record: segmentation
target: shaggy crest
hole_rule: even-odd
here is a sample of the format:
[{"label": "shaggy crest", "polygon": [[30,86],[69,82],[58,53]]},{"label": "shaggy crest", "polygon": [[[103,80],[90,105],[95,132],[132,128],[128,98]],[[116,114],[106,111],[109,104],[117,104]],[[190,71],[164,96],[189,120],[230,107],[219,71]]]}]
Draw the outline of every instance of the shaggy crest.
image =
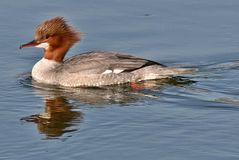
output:
[{"label": "shaggy crest", "polygon": [[73,43],[74,43],[80,40],[80,32],[76,31],[73,27],[67,24],[63,17],[56,17],[49,20],[47,20],[41,24],[37,26],[35,34],[35,39],[38,40],[43,40],[48,38],[51,36],[58,36],[65,37]]}]

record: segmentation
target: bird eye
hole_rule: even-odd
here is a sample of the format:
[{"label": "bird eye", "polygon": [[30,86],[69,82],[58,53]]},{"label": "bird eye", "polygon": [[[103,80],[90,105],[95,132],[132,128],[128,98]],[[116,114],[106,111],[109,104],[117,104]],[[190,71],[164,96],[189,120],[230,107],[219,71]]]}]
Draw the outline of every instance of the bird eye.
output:
[{"label": "bird eye", "polygon": [[45,39],[48,39],[50,37],[48,33],[45,37]]}]

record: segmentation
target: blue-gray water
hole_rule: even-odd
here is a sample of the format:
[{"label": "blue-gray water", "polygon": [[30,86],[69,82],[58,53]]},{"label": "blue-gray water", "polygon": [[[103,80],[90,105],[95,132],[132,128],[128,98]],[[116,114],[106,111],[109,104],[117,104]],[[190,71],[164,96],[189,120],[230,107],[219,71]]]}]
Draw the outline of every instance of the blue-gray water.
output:
[{"label": "blue-gray water", "polygon": [[[0,4],[0,44],[1,48],[0,57],[0,151],[0,159],[16,160],[21,159],[28,160],[57,159],[61,160],[76,159],[90,160],[95,159],[113,160],[130,159],[144,160],[165,159],[169,160],[202,159],[239,159],[239,82],[239,19],[239,0],[210,0],[204,1],[180,0],[137,0],[133,1],[123,0],[110,0],[70,1],[25,0],[21,1],[9,0],[2,0]],[[84,34],[82,42],[73,47],[67,56],[69,57],[77,53],[94,50],[104,50],[124,52],[158,61],[169,66],[189,67],[198,68],[197,72],[191,75],[160,81],[146,82],[144,89],[135,89],[128,86],[108,87],[100,89],[90,88],[66,89],[36,84],[31,80],[30,73],[32,67],[42,56],[42,49],[34,49],[18,50],[19,45],[32,40],[35,27],[41,22],[55,16],[64,16],[70,23],[79,28]]]}]

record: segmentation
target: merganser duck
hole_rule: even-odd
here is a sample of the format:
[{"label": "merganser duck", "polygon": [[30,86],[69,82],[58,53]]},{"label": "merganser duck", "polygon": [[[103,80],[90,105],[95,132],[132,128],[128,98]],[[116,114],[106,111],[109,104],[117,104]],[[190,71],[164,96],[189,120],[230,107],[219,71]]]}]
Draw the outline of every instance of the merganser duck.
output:
[{"label": "merganser duck", "polygon": [[64,58],[68,50],[77,42],[81,40],[81,33],[65,22],[67,21],[62,17],[57,17],[50,19],[37,26],[35,33],[35,39],[28,43],[21,45],[20,48],[33,47],[44,48],[44,55],[42,59],[36,63],[32,69],[32,76],[35,81],[48,84],[66,86],[66,87],[95,86],[121,84],[131,82],[135,82],[147,80],[166,78],[171,76],[190,72],[189,69],[179,68],[170,68],[157,62],[129,55],[112,52],[94,51],[76,55],[71,58],[64,60]]}]

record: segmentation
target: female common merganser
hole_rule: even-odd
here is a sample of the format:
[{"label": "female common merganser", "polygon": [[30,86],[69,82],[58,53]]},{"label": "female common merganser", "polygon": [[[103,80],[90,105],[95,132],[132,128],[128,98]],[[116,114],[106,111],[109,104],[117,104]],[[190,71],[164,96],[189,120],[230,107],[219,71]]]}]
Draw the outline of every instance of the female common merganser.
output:
[{"label": "female common merganser", "polygon": [[36,28],[34,40],[21,46],[19,48],[34,47],[44,48],[44,55],[42,59],[35,64],[32,70],[32,76],[37,82],[70,87],[87,86],[95,86],[119,84],[148,80],[166,78],[174,75],[188,73],[190,69],[176,68],[169,68],[157,62],[136,57],[130,55],[111,52],[105,52],[99,51],[83,53],[63,61],[67,52],[74,44],[81,39],[80,32],[76,31],[73,27],[67,24],[63,17],[55,17],[55,18],[45,21]]}]

